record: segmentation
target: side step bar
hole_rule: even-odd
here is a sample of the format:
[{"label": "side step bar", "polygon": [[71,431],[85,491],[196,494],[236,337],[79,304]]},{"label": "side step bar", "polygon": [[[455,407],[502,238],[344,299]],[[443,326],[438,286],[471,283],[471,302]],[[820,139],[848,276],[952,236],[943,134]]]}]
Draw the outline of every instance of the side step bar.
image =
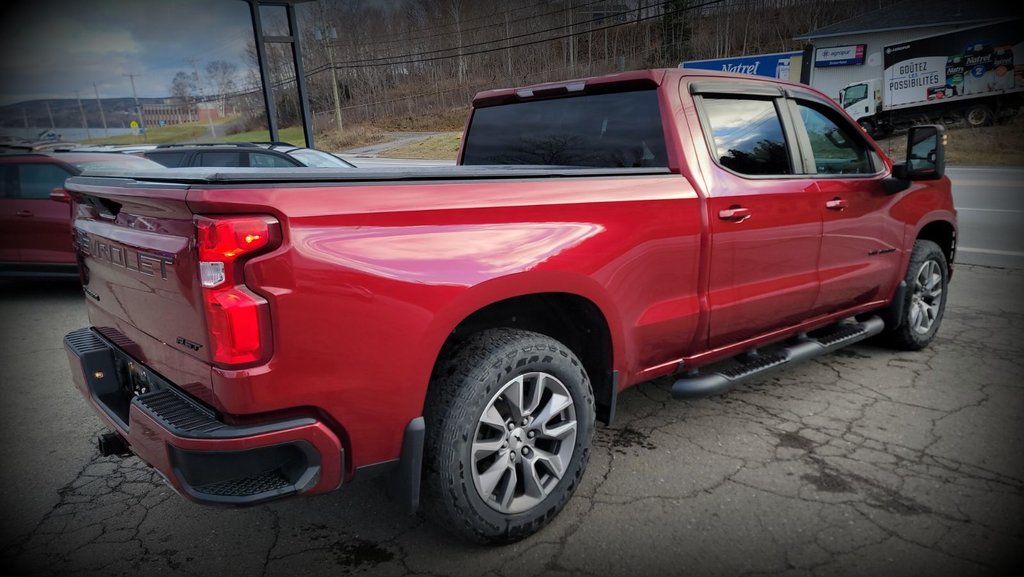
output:
[{"label": "side step bar", "polygon": [[836,324],[787,341],[779,348],[775,348],[770,352],[762,354],[755,352],[746,353],[734,358],[732,366],[716,371],[688,373],[677,380],[672,387],[672,395],[676,398],[698,398],[722,393],[736,384],[784,366],[831,352],[881,333],[885,326],[881,318],[875,316],[861,322]]}]

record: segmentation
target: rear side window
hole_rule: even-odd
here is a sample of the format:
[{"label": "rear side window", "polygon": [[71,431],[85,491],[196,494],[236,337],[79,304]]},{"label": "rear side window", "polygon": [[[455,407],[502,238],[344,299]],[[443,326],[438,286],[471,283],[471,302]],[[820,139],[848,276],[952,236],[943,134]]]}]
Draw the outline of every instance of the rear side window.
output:
[{"label": "rear side window", "polygon": [[243,166],[241,162],[241,153],[237,152],[200,152],[197,156],[197,160],[194,164],[201,167],[238,167]]},{"label": "rear side window", "polygon": [[722,166],[744,175],[785,175],[793,173],[781,123],[773,100],[766,99],[704,97],[703,109],[709,124],[713,142],[713,155]]},{"label": "rear side window", "polygon": [[253,167],[276,168],[291,168],[297,166],[298,163],[272,154],[264,153],[255,153],[250,153],[249,158],[250,162],[249,166]]},{"label": "rear side window", "polygon": [[187,153],[185,152],[178,151],[174,152],[155,152],[146,154],[146,158],[154,161],[166,167],[174,168],[182,166]]},{"label": "rear side window", "polygon": [[651,90],[577,96],[479,108],[474,111],[464,144],[463,165],[542,165],[610,168],[627,167],[667,167],[667,155],[657,92]]}]

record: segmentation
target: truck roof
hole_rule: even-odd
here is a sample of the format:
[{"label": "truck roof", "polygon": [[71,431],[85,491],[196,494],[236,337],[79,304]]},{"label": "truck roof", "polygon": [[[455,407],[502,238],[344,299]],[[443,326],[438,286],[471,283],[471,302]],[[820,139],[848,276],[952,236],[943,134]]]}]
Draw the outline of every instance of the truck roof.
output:
[{"label": "truck roof", "polygon": [[779,79],[736,73],[697,69],[665,68],[629,71],[599,76],[482,91],[476,94],[473,101],[473,107],[481,107],[505,104],[541,97],[556,96],[574,92],[595,93],[617,91],[627,88],[654,88],[672,80],[676,81],[685,77],[710,77],[748,82],[759,82],[802,89],[817,94],[821,93],[806,85]]}]

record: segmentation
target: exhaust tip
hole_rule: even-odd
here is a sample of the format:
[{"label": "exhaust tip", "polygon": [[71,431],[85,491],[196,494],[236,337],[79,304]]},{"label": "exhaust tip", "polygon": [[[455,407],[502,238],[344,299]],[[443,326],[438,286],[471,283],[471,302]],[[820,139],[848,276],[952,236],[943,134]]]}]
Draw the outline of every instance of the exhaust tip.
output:
[{"label": "exhaust tip", "polygon": [[131,453],[127,443],[123,437],[116,433],[107,432],[102,434],[98,437],[97,444],[99,453],[104,457],[113,455],[118,456],[125,456]]}]

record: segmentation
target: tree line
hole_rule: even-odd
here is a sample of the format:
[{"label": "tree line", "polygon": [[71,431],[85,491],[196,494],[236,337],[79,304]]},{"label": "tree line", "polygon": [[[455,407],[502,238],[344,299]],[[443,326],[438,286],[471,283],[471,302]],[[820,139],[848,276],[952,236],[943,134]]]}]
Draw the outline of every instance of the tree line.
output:
[{"label": "tree line", "polygon": [[[422,113],[466,105],[479,90],[591,76],[632,69],[677,66],[681,61],[797,50],[803,47],[792,37],[858,14],[893,4],[895,0],[476,0],[397,0],[389,4],[359,0],[319,0],[298,5],[298,34],[303,45],[302,59],[310,103],[318,129],[337,128],[347,122]],[[287,45],[267,43],[266,52],[281,126],[301,122],[295,88],[295,71]],[[253,122],[258,125],[263,107],[258,75],[251,71],[244,77],[226,63],[213,61],[205,69],[206,82],[218,95],[246,100],[244,108],[254,112]],[[200,74],[197,69],[179,72],[171,86],[173,95],[186,98],[194,93]],[[255,47],[250,43],[248,55],[255,70]]]}]

